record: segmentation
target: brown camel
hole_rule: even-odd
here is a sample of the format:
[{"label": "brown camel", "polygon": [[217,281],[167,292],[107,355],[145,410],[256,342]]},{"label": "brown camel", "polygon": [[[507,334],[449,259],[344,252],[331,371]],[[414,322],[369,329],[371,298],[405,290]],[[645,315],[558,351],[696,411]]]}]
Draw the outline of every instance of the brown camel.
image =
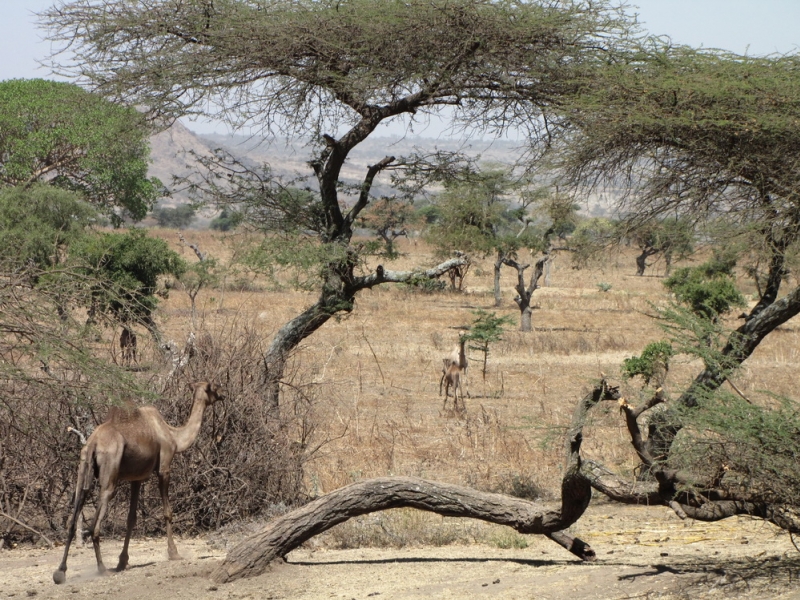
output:
[{"label": "brown camel", "polygon": [[458,410],[458,400],[460,391],[462,409],[465,409],[465,405],[463,393],[461,386],[461,379],[462,371],[457,363],[452,363],[444,372],[440,381],[440,389],[439,393],[441,396],[442,384],[445,384],[445,397],[443,405],[443,410],[446,406],[447,400],[449,396],[449,390],[452,385],[454,393],[454,409]]},{"label": "brown camel", "polygon": [[174,543],[172,533],[172,512],[168,496],[171,463],[175,454],[185,451],[193,444],[199,432],[205,408],[223,399],[217,386],[206,382],[193,384],[193,406],[187,423],[182,427],[173,427],[166,423],[155,407],[147,406],[130,410],[111,409],[109,419],[96,428],[81,451],[73,513],[70,519],[62,562],[52,576],[56,584],[64,583],[68,552],[76,531],[76,521],[95,476],[100,482],[99,502],[90,528],[99,573],[104,574],[107,570],[102,561],[99,543],[101,523],[107,511],[109,500],[114,497],[119,481],[131,481],[130,506],[123,549],[120,555],[117,570],[124,570],[128,564],[128,547],[132,531],[136,523],[136,512],[141,484],[154,473],[158,473],[158,482],[165,515],[169,559],[175,560],[180,558]]},{"label": "brown camel", "polygon": [[[442,374],[440,380],[440,395],[444,383],[447,382],[445,393],[445,406],[447,401],[449,387],[454,385],[454,395],[457,388],[461,393],[462,405],[464,405],[463,394],[463,387],[467,386],[467,397],[469,393],[467,377],[468,362],[465,347],[467,340],[466,335],[460,335],[458,344],[454,349],[452,353],[443,359],[443,365]],[[457,405],[457,396],[454,403]]]},{"label": "brown camel", "polygon": [[130,366],[132,362],[136,362],[137,340],[136,334],[126,326],[123,327],[120,337],[121,358],[124,365]]}]

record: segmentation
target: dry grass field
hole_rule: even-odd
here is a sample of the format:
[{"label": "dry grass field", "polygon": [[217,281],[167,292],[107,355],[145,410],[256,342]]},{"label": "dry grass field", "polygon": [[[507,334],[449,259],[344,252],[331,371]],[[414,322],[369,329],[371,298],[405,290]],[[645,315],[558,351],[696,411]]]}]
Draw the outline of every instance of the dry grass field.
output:
[{"label": "dry grass field", "polygon": [[[638,384],[627,385],[619,376],[620,363],[663,335],[649,314],[652,305],[667,300],[658,265],[645,277],[634,276],[634,253],[624,252],[608,257],[604,268],[574,270],[567,254],[554,260],[547,285],[534,293],[534,333],[517,332],[519,313],[512,299],[515,274],[510,268],[503,271],[503,306],[494,309],[491,259],[479,260],[470,270],[463,293],[425,293],[390,284],[360,293],[353,313],[329,322],[302,344],[289,369],[296,383],[308,385],[318,415],[316,441],[323,444],[307,466],[308,485],[319,494],[362,478],[387,475],[411,475],[501,491],[511,485],[532,484],[546,493],[556,491],[560,478],[562,434],[576,403],[602,373],[623,386],[627,397],[636,399]],[[201,327],[213,336],[226,337],[245,327],[258,331],[266,345],[276,330],[316,298],[316,294],[271,286],[255,277],[250,285],[256,291],[202,290],[197,299]],[[464,415],[442,408],[439,386],[442,359],[456,345],[459,329],[473,323],[475,309],[494,311],[514,319],[503,340],[491,348],[486,379],[482,378],[479,352],[470,351],[469,392]],[[767,338],[737,376],[736,386],[755,401],[768,401],[767,392],[792,396],[800,357],[799,326],[792,321]],[[585,437],[585,453],[624,468],[635,464],[619,414],[611,408],[597,411]],[[188,295],[174,290],[160,308],[162,327],[179,343],[190,331]],[[224,262],[230,259],[233,241],[223,234],[190,231],[185,240]],[[400,239],[401,258],[389,267],[400,270],[436,262],[422,241]],[[679,361],[671,368],[668,389],[678,392],[698,372],[699,364]],[[181,246],[174,231],[154,229],[189,260],[196,260],[191,250]],[[746,294],[754,294],[752,283],[741,279],[740,286]],[[612,285],[606,293],[597,287],[602,282]]]},{"label": "dry grass field", "polygon": [[[363,478],[390,475],[410,475],[494,491],[553,499],[558,496],[562,461],[562,437],[576,403],[603,373],[635,400],[639,386],[624,383],[619,375],[622,359],[639,353],[646,344],[662,337],[648,311],[666,298],[658,265],[646,277],[635,277],[634,253],[623,251],[607,258],[603,267],[574,270],[567,255],[556,257],[546,285],[534,293],[534,333],[519,333],[513,325],[491,350],[486,378],[482,378],[478,353],[470,352],[469,393],[464,414],[442,406],[439,390],[441,359],[455,347],[459,330],[474,321],[474,309],[494,311],[519,323],[519,313],[512,300],[515,273],[503,271],[503,306],[494,309],[491,259],[479,260],[471,267],[463,293],[425,293],[392,284],[359,294],[354,313],[329,322],[300,346],[287,370],[291,386],[301,386],[313,413],[309,437],[311,453],[304,467],[306,488],[315,496]],[[482,543],[498,551],[558,553],[555,544],[523,537],[506,528],[405,510],[395,510],[354,519],[314,539],[304,552],[329,551],[371,547],[412,548]],[[275,331],[314,300],[316,296],[241,273],[231,274],[216,289],[204,289],[196,296],[200,329],[218,340],[230,340],[246,331],[256,331],[266,347]],[[791,322],[767,338],[736,378],[737,387],[755,401],[769,401],[769,393],[792,396],[800,360],[799,324]],[[637,463],[615,405],[596,409],[585,431],[583,453],[628,473]],[[191,304],[187,293],[174,288],[160,306],[158,320],[167,337],[182,345],[191,329]],[[619,512],[612,528],[603,515],[615,510],[603,504],[593,507],[592,522],[575,526],[589,543],[603,545],[607,536],[628,535],[627,513]],[[235,252],[235,238],[215,232],[187,231],[184,239],[225,264]],[[404,269],[435,263],[430,250],[422,241],[402,239],[398,247],[403,256],[389,268]],[[209,536],[214,550],[192,550],[196,555],[219,556],[225,546],[259,523],[234,524]],[[678,392],[698,372],[699,364],[679,361],[671,370],[667,389]],[[664,536],[637,531],[613,544],[655,546]],[[176,231],[153,229],[189,261],[196,260],[192,250],[180,243]],[[586,597],[650,597],[649,587],[604,595],[583,589]],[[765,549],[775,544],[774,529],[761,524]],[[656,523],[672,518],[661,508],[651,510]],[[323,597],[290,593],[284,588],[270,597]],[[696,540],[671,543],[675,547],[704,540],[702,525]],[[784,553],[791,547],[785,535],[775,549]],[[566,597],[571,590],[563,589],[541,597]],[[742,521],[724,526],[736,536]],[[154,359],[153,348],[144,350],[142,362]],[[380,597],[425,597],[403,592]],[[743,291],[753,294],[752,284],[740,281]],[[498,593],[493,597],[540,597]],[[119,350],[109,342],[108,351],[112,358]],[[598,289],[601,282],[611,284],[608,292]],[[309,556],[302,559],[307,566],[317,560]],[[375,557],[376,565],[392,559]]]}]

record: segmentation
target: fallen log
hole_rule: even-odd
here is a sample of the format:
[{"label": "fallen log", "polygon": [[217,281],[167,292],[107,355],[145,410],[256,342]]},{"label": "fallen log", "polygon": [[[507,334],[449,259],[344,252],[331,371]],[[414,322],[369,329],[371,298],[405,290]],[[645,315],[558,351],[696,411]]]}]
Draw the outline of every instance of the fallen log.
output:
[{"label": "fallen log", "polygon": [[593,560],[595,555],[589,544],[562,532],[582,516],[591,499],[591,486],[581,470],[579,451],[582,438],[582,426],[588,409],[599,401],[618,393],[603,381],[579,403],[567,440],[567,460],[561,488],[561,504],[549,509],[541,503],[449,484],[433,482],[413,477],[384,477],[357,482],[334,491],[272,521],[260,532],[247,538],[231,549],[225,559],[212,574],[212,579],[221,583],[258,575],[264,572],[273,560],[280,559],[309,539],[353,517],[393,508],[410,507],[452,517],[466,517],[509,526],[521,533],[545,535],[583,560]]}]

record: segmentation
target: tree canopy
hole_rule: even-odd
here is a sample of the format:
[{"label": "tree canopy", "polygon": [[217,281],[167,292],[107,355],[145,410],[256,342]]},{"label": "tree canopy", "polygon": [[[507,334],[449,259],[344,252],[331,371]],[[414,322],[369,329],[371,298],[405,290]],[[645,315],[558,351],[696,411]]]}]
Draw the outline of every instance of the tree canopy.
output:
[{"label": "tree canopy", "polygon": [[113,209],[124,209],[133,219],[142,219],[163,189],[158,179],[147,177],[149,153],[149,131],[142,116],[136,111],[113,103],[74,84],[35,79],[31,80],[11,80],[0,82],[0,183],[13,186],[42,180],[81,193],[92,203],[119,219]]},{"label": "tree canopy", "polygon": [[[713,50],[696,50],[653,38],[625,58],[587,70],[581,94],[568,98],[554,116],[571,129],[554,146],[565,181],[579,188],[606,185],[615,193],[629,223],[640,224],[661,216],[687,221],[713,220],[716,241],[731,249],[730,236],[746,235],[750,246],[765,249],[769,271],[759,287],[760,299],[741,316],[745,320],[732,331],[721,313],[744,302],[728,274],[734,261],[678,271],[667,283],[686,308],[659,314],[675,335],[675,351],[703,358],[702,368],[693,381],[674,397],[660,388],[635,407],[625,403],[621,407],[644,473],[654,480],[637,491],[593,463],[585,469],[597,489],[621,501],[659,503],[673,507],[678,514],[711,521],[742,513],[760,516],[794,532],[800,529],[795,515],[793,486],[781,490],[749,476],[771,464],[769,473],[785,463],[785,442],[764,444],[764,454],[756,455],[754,438],[774,439],[773,423],[786,416],[786,406],[745,407],[747,400],[723,392],[720,388],[771,332],[800,312],[800,286],[785,290],[788,254],[797,248],[800,219],[799,134],[800,55],[749,57]],[[648,434],[644,436],[637,420],[646,414]],[[721,451],[705,451],[716,443]]]},{"label": "tree canopy", "polygon": [[40,183],[27,187],[0,188],[0,248],[6,268],[16,268],[35,265],[38,269],[46,269],[62,261],[66,247],[73,241],[84,234],[84,230],[94,219],[97,211],[76,193]]},{"label": "tree canopy", "polygon": [[419,272],[395,273],[378,266],[374,273],[364,273],[359,247],[350,244],[354,224],[371,200],[370,190],[376,177],[385,169],[406,167],[410,164],[393,156],[378,157],[367,169],[351,203],[340,200],[341,170],[351,151],[385,122],[402,116],[413,122],[446,112],[456,123],[499,133],[513,124],[537,133],[542,109],[572,86],[573,71],[582,63],[614,51],[613,45],[631,26],[620,10],[609,8],[609,3],[577,0],[561,2],[505,0],[407,1],[393,0],[232,0],[204,1],[149,0],[142,2],[75,0],[58,4],[40,15],[53,41],[61,41],[70,52],[52,57],[55,70],[78,77],[101,95],[144,108],[151,117],[169,120],[186,115],[214,115],[236,126],[250,125],[262,132],[309,136],[312,148],[309,164],[316,182],[307,195],[294,195],[266,169],[254,169],[222,156],[210,168],[209,182],[229,181],[225,186],[209,186],[211,195],[260,203],[265,214],[308,224],[296,232],[320,245],[318,275],[320,294],[318,301],[278,331],[265,358],[270,401],[277,406],[277,384],[289,352],[337,313],[352,311],[357,292],[378,284],[418,277],[435,277],[464,262],[462,257]]}]

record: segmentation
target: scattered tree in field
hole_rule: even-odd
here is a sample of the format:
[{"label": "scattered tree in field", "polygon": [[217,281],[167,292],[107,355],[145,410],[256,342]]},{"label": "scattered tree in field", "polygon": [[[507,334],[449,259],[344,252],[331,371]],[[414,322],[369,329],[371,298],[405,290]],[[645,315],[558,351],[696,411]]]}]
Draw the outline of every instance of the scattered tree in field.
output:
[{"label": "scattered tree in field", "polygon": [[211,220],[209,225],[210,229],[225,232],[233,230],[242,222],[243,218],[241,214],[230,208],[224,207],[218,216]]},{"label": "scattered tree in field", "polygon": [[219,283],[221,267],[216,259],[212,257],[203,256],[199,256],[200,260],[188,266],[182,274],[180,280],[191,302],[191,314],[192,330],[196,332],[198,328],[197,317],[196,298],[202,288],[213,287]]},{"label": "scattered tree in field", "polygon": [[694,233],[692,224],[685,220],[668,218],[659,220],[652,220],[629,229],[624,234],[638,247],[641,252],[636,258],[637,271],[636,275],[643,276],[648,265],[647,259],[653,256],[661,255],[664,259],[666,276],[670,274],[671,266],[674,259],[682,259],[689,255],[693,252]]},{"label": "scattered tree in field", "polygon": [[594,217],[587,219],[579,220],[567,243],[572,259],[573,268],[581,269],[593,265],[598,264],[605,260],[605,252],[611,247],[619,242],[618,224],[614,221],[603,217]]},{"label": "scattered tree in field", "polygon": [[305,262],[315,253],[318,301],[278,330],[264,358],[266,400],[277,407],[280,381],[289,352],[336,314],[352,311],[358,292],[386,282],[401,282],[418,276],[435,277],[466,261],[460,256],[432,269],[401,273],[380,268],[365,273],[359,247],[350,243],[354,224],[371,201],[370,191],[375,178],[388,168],[409,164],[390,155],[376,159],[366,171],[353,204],[345,209],[339,195],[341,170],[351,151],[385,122],[407,118],[409,123],[450,110],[454,123],[500,133],[511,124],[538,133],[541,110],[573,86],[573,69],[613,50],[614,35],[626,31],[630,22],[603,2],[487,2],[468,0],[444,3],[352,0],[288,1],[200,3],[157,0],[145,5],[118,1],[99,4],[78,0],[64,3],[42,14],[52,40],[66,43],[74,60],[69,64],[53,64],[58,71],[80,76],[103,96],[143,107],[152,117],[170,118],[219,112],[234,126],[250,125],[269,133],[301,134],[311,138],[314,149],[309,161],[317,187],[310,202],[285,204],[284,187],[268,170],[249,168],[220,154],[210,168],[205,191],[220,200],[259,207],[274,222],[292,221],[303,225],[271,233]]},{"label": "scattered tree in field", "polygon": [[153,210],[153,215],[160,227],[182,229],[188,228],[196,218],[196,209],[188,204],[182,204],[175,207],[159,207]]},{"label": "scattered tree in field", "polygon": [[525,246],[527,238],[519,239],[527,232],[528,222],[526,212],[526,202],[517,208],[512,207],[511,193],[522,188],[512,177],[508,169],[490,167],[477,172],[470,170],[454,180],[444,180],[445,190],[433,200],[437,217],[425,232],[425,239],[436,248],[440,256],[445,256],[454,251],[460,251],[475,256],[486,256],[493,253],[498,254],[494,266],[494,283],[495,305],[499,306],[502,300],[500,288],[500,274],[504,258],[516,255],[517,250]]},{"label": "scattered tree in field", "polygon": [[[542,194],[536,203],[532,204],[532,217],[525,217],[526,227],[535,217],[536,223],[524,239],[518,234],[517,240],[524,240],[532,255],[542,254],[535,262],[528,285],[525,284],[524,272],[531,264],[519,262],[516,248],[499,258],[499,262],[515,269],[517,273],[517,282],[514,289],[517,293],[514,300],[520,311],[520,331],[528,332],[532,330],[532,308],[531,303],[534,291],[539,288],[539,281],[548,271],[554,251],[566,248],[555,248],[552,243],[557,239],[562,239],[575,228],[578,207],[569,196],[557,193],[555,194]],[[496,271],[495,276],[496,283],[499,277]]]},{"label": "scattered tree in field", "polygon": [[469,345],[471,349],[481,352],[483,355],[482,375],[484,382],[486,378],[486,372],[490,345],[498,341],[502,340],[502,334],[505,326],[511,322],[508,316],[499,317],[494,313],[479,309],[474,312],[476,318],[469,330],[463,337]]},{"label": "scattered tree in field", "polygon": [[408,203],[395,197],[383,197],[378,200],[372,202],[362,215],[360,221],[363,227],[368,228],[376,232],[385,244],[384,255],[389,259],[397,258],[398,254],[394,246],[394,241],[403,236],[408,237],[408,227],[412,226],[414,221],[414,214],[413,207]]},{"label": "scattered tree in field", "polygon": [[[147,177],[150,131],[143,118],[136,110],[115,104],[74,84],[36,79],[32,80],[11,80],[0,82],[0,184],[13,186],[42,181],[67,189],[79,192],[89,201],[106,212],[119,224],[123,215],[139,220],[151,209],[163,187],[157,179]],[[114,209],[123,209],[125,214],[118,214]]]},{"label": "scattered tree in field", "polygon": [[[575,129],[560,148],[563,173],[575,186],[601,181],[626,192],[619,208],[638,222],[670,215],[695,221],[705,218],[730,225],[729,232],[741,231],[744,223],[749,236],[761,235],[761,247],[768,250],[767,270],[759,299],[734,331],[726,330],[722,312],[741,303],[730,278],[712,269],[678,271],[669,281],[678,298],[691,308],[675,314],[683,334],[671,340],[677,353],[691,353],[703,359],[703,368],[691,384],[675,397],[661,389],[635,407],[626,403],[621,407],[644,473],[653,477],[634,489],[624,478],[613,476],[602,466],[586,461],[583,468],[595,488],[620,501],[670,505],[680,516],[713,521],[737,514],[756,515],[792,532],[800,532],[797,510],[796,467],[786,462],[787,440],[798,438],[797,422],[783,404],[753,405],[720,389],[737,367],[751,355],[766,336],[800,312],[800,288],[794,287],[781,294],[787,258],[798,245],[800,171],[795,167],[800,153],[800,109],[796,101],[800,80],[800,56],[744,57],[722,52],[670,46],[654,39],[626,60],[588,72],[582,94],[573,99],[564,115]],[[639,429],[639,418],[648,415],[647,436]]]}]

